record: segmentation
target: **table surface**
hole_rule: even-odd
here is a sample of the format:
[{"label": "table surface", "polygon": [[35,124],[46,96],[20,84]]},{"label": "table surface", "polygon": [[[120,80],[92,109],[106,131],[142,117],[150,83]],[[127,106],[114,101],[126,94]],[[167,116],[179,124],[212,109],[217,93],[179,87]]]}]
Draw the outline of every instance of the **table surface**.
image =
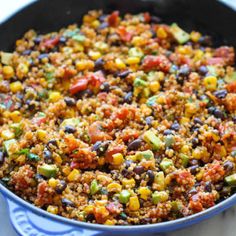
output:
[{"label": "table surface", "polygon": [[[235,236],[236,228],[235,224],[236,218],[236,206],[228,210],[219,215],[214,217],[199,224],[189,227],[185,229],[176,231],[171,233],[164,234],[162,235],[169,236],[180,236],[184,235],[191,236],[199,236],[203,235],[210,236]],[[0,236],[17,236],[9,220],[7,206],[2,196],[0,194]],[[33,1],[31,0],[0,0],[0,6],[1,4],[0,13],[0,22],[5,19],[15,11],[19,9],[28,3]],[[236,0],[221,0],[230,5],[236,9]]]}]

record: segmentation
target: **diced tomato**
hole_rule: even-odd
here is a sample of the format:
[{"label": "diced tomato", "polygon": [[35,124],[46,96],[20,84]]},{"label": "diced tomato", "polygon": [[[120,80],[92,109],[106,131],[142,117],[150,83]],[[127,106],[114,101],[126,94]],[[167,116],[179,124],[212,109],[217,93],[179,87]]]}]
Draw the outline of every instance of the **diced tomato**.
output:
[{"label": "diced tomato", "polygon": [[234,81],[226,85],[226,87],[227,91],[232,93],[236,93],[236,81]]},{"label": "diced tomato", "polygon": [[131,120],[129,119],[134,119],[135,115],[135,111],[136,110],[125,107],[123,107],[116,113],[115,118],[117,118],[121,120],[125,120],[127,119]]},{"label": "diced tomato", "polygon": [[132,33],[128,32],[124,26],[120,26],[117,30],[117,32],[119,35],[122,41],[126,42],[130,42],[132,38],[133,34],[132,36]]},{"label": "diced tomato", "polygon": [[51,49],[56,46],[59,42],[59,38],[61,37],[57,36],[56,37],[48,39],[42,42],[42,46],[47,47],[45,48]]},{"label": "diced tomato", "polygon": [[78,80],[77,81],[74,85],[72,85],[70,89],[70,93],[73,95],[77,93],[86,89],[88,84],[88,80],[86,78],[82,78]]},{"label": "diced tomato", "polygon": [[202,204],[199,199],[198,195],[196,194],[197,195],[193,195],[192,200],[190,200],[189,204],[189,208],[192,209],[193,212],[199,212],[203,210],[203,208]]},{"label": "diced tomato", "polygon": [[149,23],[151,19],[151,17],[149,13],[148,12],[144,12],[146,13],[143,13],[144,21],[147,23]]},{"label": "diced tomato", "polygon": [[121,139],[125,142],[129,141],[131,139],[135,139],[139,137],[139,132],[134,130],[131,130],[127,129],[129,130],[124,130],[121,137],[123,138]]},{"label": "diced tomato", "polygon": [[90,138],[91,143],[94,143],[98,141],[110,140],[113,138],[110,135],[103,131],[104,127],[104,125],[101,121],[97,121],[95,122],[91,125],[89,126],[88,130],[88,134]]},{"label": "diced tomato", "polygon": [[149,71],[155,69],[156,69],[160,70],[164,72],[168,72],[170,68],[171,64],[167,57],[163,55],[157,56],[149,55],[145,57],[143,61],[142,66],[145,71]]},{"label": "diced tomato", "polygon": [[113,159],[112,156],[114,154],[119,153],[123,153],[124,149],[124,146],[120,146],[122,145],[114,147],[110,150],[106,151],[105,158],[107,162],[111,163]]},{"label": "diced tomato", "polygon": [[111,13],[108,17],[108,22],[109,26],[110,26],[114,27],[118,25],[119,21],[119,11],[115,11]]},{"label": "diced tomato", "polygon": [[72,136],[65,137],[64,139],[69,151],[70,152],[71,152],[79,147],[79,143],[77,139],[73,138],[75,137],[71,135]]},{"label": "diced tomato", "polygon": [[105,92],[100,92],[97,96],[98,100],[103,101],[105,101],[107,97],[107,93]]},{"label": "diced tomato", "polygon": [[101,85],[104,81],[105,83],[105,78],[103,73],[100,71],[98,71],[90,75],[89,80],[89,84],[93,87],[91,88],[96,88],[96,89],[100,88]]},{"label": "diced tomato", "polygon": [[68,79],[76,75],[77,71],[73,68],[66,68],[64,69],[64,73],[63,77],[64,79]]},{"label": "diced tomato", "polygon": [[207,65],[223,65],[224,63],[224,59],[219,57],[215,57],[207,59]]},{"label": "diced tomato", "polygon": [[218,58],[222,58],[224,62],[230,65],[234,64],[234,60],[235,56],[234,49],[233,47],[223,46],[218,48],[217,48],[214,53],[214,57]]}]

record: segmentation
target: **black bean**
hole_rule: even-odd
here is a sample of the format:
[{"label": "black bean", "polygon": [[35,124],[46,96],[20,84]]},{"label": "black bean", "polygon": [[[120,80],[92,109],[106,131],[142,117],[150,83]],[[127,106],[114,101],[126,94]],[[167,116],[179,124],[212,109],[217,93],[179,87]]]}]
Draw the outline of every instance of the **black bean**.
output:
[{"label": "black bean", "polygon": [[66,198],[62,198],[61,203],[62,201],[62,205],[66,207],[71,206],[69,207],[74,207],[75,205],[73,202]]},{"label": "black bean", "polygon": [[153,125],[152,124],[153,118],[152,116],[149,116],[145,118],[145,123],[149,126]]},{"label": "black bean", "polygon": [[151,23],[160,23],[162,21],[161,18],[160,18],[156,16],[151,16]]},{"label": "black bean", "polygon": [[185,77],[189,75],[191,71],[189,66],[188,65],[185,65],[181,66],[178,72],[178,75],[181,76]]},{"label": "black bean", "polygon": [[223,119],[225,118],[225,116],[224,112],[217,108],[216,108],[213,113],[213,114],[216,118]]},{"label": "black bean", "polygon": [[156,38],[157,36],[156,32],[152,29],[150,29],[151,34],[151,38]]},{"label": "black bean", "polygon": [[140,139],[136,139],[134,140],[128,144],[128,151],[132,150],[136,150],[140,148],[142,143],[142,140]]},{"label": "black bean", "polygon": [[117,77],[119,77],[123,79],[127,77],[131,72],[132,71],[127,70],[126,71],[120,72],[117,74]]},{"label": "black bean", "polygon": [[133,162],[132,160],[126,160],[125,163],[125,167],[128,168],[130,167]]},{"label": "black bean", "polygon": [[194,125],[190,127],[190,131],[193,132],[198,132],[198,131],[200,127],[198,125]]},{"label": "black bean", "polygon": [[130,179],[134,174],[133,172],[126,169],[123,169],[121,172],[122,175],[126,178]]},{"label": "black bean", "polygon": [[70,125],[66,125],[65,128],[65,132],[68,133],[75,133],[76,132],[76,128],[74,126]]},{"label": "black bean", "polygon": [[164,130],[163,135],[173,135],[174,133],[174,131],[169,129],[165,129],[167,130]]},{"label": "black bean", "polygon": [[66,189],[67,185],[67,183],[63,180],[61,180],[59,184],[56,186],[55,191],[59,194],[60,194]]},{"label": "black bean", "polygon": [[103,82],[105,83],[101,84],[100,89],[102,92],[109,92],[110,90],[110,84],[107,82]]},{"label": "black bean", "polygon": [[90,213],[90,215],[89,213],[86,217],[86,222],[91,222],[95,220],[95,219],[94,215]]},{"label": "black bean", "polygon": [[199,74],[204,75],[206,75],[208,71],[207,67],[205,66],[200,66],[198,69]]},{"label": "black bean", "polygon": [[76,102],[74,98],[69,97],[65,97],[64,100],[67,106],[72,106],[76,105]]},{"label": "black bean", "polygon": [[99,70],[103,70],[103,67],[105,63],[103,59],[101,58],[100,58],[96,60],[95,63],[94,69],[95,71]]},{"label": "black bean", "polygon": [[221,183],[217,183],[215,186],[215,190],[220,191],[222,190],[224,186],[224,182],[219,182]]},{"label": "black bean", "polygon": [[191,166],[198,165],[199,165],[199,161],[196,159],[190,159],[188,164]]},{"label": "black bean", "polygon": [[234,123],[235,125],[236,123],[236,116],[234,116],[233,115],[232,120]]},{"label": "black bean", "polygon": [[64,44],[66,43],[67,39],[66,37],[62,36],[59,38],[59,43]]},{"label": "black bean", "polygon": [[75,95],[77,99],[80,99],[90,97],[93,95],[93,91],[90,89],[86,89],[77,93],[75,94],[77,95]]},{"label": "black bean", "polygon": [[120,219],[125,220],[127,219],[127,215],[123,212],[121,213],[120,213],[119,217]]},{"label": "black bean", "polygon": [[22,55],[30,55],[32,51],[32,50],[29,49],[24,51],[23,50]]},{"label": "black bean", "polygon": [[93,145],[92,150],[92,151],[96,151],[97,155],[100,156],[104,155],[107,150],[109,146],[110,142],[108,141],[100,142],[102,141],[98,141]]},{"label": "black bean", "polygon": [[132,101],[132,94],[133,96],[132,92],[130,92],[126,93],[126,95],[124,97],[124,103],[130,104]]},{"label": "black bean", "polygon": [[4,161],[4,152],[0,150],[0,163],[1,165]]},{"label": "black bean", "polygon": [[205,184],[204,190],[207,192],[212,192],[212,186],[211,182],[207,181]]},{"label": "black bean", "polygon": [[48,58],[48,54],[46,53],[42,54],[41,53],[38,57],[39,60],[41,60],[45,58]]},{"label": "black bean", "polygon": [[99,17],[98,19],[102,22],[106,20],[107,16],[108,15],[104,14],[100,16]]},{"label": "black bean", "polygon": [[198,165],[194,165],[189,168],[191,174],[194,175],[198,173],[199,167]]},{"label": "black bean", "polygon": [[107,22],[104,22],[100,24],[98,28],[100,30],[107,28],[109,25]]},{"label": "black bean", "polygon": [[45,177],[37,173],[35,175],[35,179],[37,180],[41,180],[46,178]]},{"label": "black bean", "polygon": [[199,39],[199,43],[204,46],[212,46],[212,38],[209,36],[203,36]]},{"label": "black bean", "polygon": [[193,149],[194,148],[196,148],[198,146],[199,142],[198,138],[193,138],[191,141]]},{"label": "black bean", "polygon": [[37,36],[39,37],[34,38],[34,40],[33,40],[35,44],[39,44],[42,40],[42,36]]},{"label": "black bean", "polygon": [[208,113],[211,114],[213,114],[216,108],[211,106],[208,108]]},{"label": "black bean", "polygon": [[50,150],[51,145],[52,146],[58,147],[57,140],[54,139],[50,140],[47,144],[47,146]]},{"label": "black bean", "polygon": [[180,85],[182,86],[184,83],[184,78],[178,75],[176,75],[176,82]]},{"label": "black bean", "polygon": [[51,159],[52,158],[52,154],[51,151],[50,151],[47,149],[46,148],[43,152],[43,157],[46,159]]},{"label": "black bean", "polygon": [[148,183],[147,181],[148,185],[151,185],[154,181],[155,176],[152,170],[148,170],[147,173],[148,179]]},{"label": "black bean", "polygon": [[203,125],[203,123],[200,118],[195,117],[193,121],[194,121],[195,124]]},{"label": "black bean", "polygon": [[225,171],[230,172],[234,169],[234,163],[232,163],[232,162],[228,160],[224,162],[223,166],[225,170]]},{"label": "black bean", "polygon": [[176,121],[171,125],[170,129],[177,131],[180,129],[180,126],[178,122]]},{"label": "black bean", "polygon": [[231,191],[231,187],[230,186],[226,186],[222,188],[221,193],[220,191],[221,196],[225,196],[225,197],[230,195]]},{"label": "black bean", "polygon": [[152,223],[152,219],[148,217],[144,217],[146,218],[141,218],[140,220],[140,224],[143,225],[149,224]]},{"label": "black bean", "polygon": [[216,91],[212,94],[215,94],[213,95],[220,99],[222,99],[226,97],[227,95],[227,90],[223,90],[225,89]]},{"label": "black bean", "polygon": [[140,175],[144,173],[145,171],[144,167],[142,166],[136,166],[136,168],[135,166],[133,170],[134,172],[135,173],[138,175]]}]

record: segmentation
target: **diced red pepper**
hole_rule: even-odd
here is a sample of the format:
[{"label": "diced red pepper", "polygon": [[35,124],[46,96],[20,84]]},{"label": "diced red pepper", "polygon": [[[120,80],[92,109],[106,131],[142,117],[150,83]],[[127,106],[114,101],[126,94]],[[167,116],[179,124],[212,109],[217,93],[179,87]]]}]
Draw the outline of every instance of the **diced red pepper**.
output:
[{"label": "diced red pepper", "polygon": [[142,64],[143,70],[148,71],[155,69],[156,69],[160,70],[164,72],[168,72],[170,68],[171,64],[167,57],[162,55],[158,56],[149,55],[145,57]]},{"label": "diced red pepper", "polygon": [[232,93],[236,93],[236,81],[234,81],[226,85],[226,87],[227,91]]},{"label": "diced red pepper", "polygon": [[88,80],[86,78],[82,78],[78,80],[77,81],[74,85],[72,85],[70,89],[70,93],[73,95],[77,93],[86,89],[88,84]]},{"label": "diced red pepper", "polygon": [[147,23],[149,23],[151,19],[151,17],[149,13],[148,12],[144,12],[146,13],[143,13],[144,21]]},{"label": "diced red pepper", "polygon": [[130,42],[132,38],[133,34],[132,36],[132,33],[128,32],[124,26],[120,26],[117,30],[117,32],[119,35],[122,41],[126,42]]},{"label": "diced red pepper", "polygon": [[60,37],[58,36],[56,36],[56,37],[48,39],[42,42],[42,46],[47,47],[45,48],[51,49],[55,47],[59,42]]},{"label": "diced red pepper", "polygon": [[110,27],[111,26],[114,27],[118,25],[119,21],[119,11],[115,11],[113,12],[109,15],[107,21],[108,19],[108,23]]},{"label": "diced red pepper", "polygon": [[115,118],[117,118],[121,120],[132,119],[134,119],[135,115],[135,111],[134,109],[130,109],[126,107],[123,107],[116,113]]},{"label": "diced red pepper", "polygon": [[100,88],[101,85],[104,81],[105,83],[105,78],[103,73],[100,71],[98,71],[96,72],[91,75],[90,74],[89,80],[89,84],[93,87],[91,88],[96,88],[96,89]]}]

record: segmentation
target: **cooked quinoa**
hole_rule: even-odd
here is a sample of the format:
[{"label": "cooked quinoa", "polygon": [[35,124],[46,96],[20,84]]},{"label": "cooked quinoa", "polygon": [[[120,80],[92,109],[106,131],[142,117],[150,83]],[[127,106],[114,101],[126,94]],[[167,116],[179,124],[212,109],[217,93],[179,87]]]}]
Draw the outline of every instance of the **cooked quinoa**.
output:
[{"label": "cooked quinoa", "polygon": [[227,46],[214,48],[211,43],[211,38],[194,31],[187,33],[176,24],[166,25],[158,18],[147,13],[120,16],[118,10],[106,16],[100,11],[92,11],[83,17],[82,26],[71,25],[58,31],[42,35],[30,30],[21,39],[17,40],[14,53],[1,52],[0,77],[0,181],[16,194],[30,203],[51,213],[80,221],[110,225],[127,225],[148,224],[171,220],[186,216],[205,210],[233,194],[236,181],[236,74],[234,67],[234,48]]}]

